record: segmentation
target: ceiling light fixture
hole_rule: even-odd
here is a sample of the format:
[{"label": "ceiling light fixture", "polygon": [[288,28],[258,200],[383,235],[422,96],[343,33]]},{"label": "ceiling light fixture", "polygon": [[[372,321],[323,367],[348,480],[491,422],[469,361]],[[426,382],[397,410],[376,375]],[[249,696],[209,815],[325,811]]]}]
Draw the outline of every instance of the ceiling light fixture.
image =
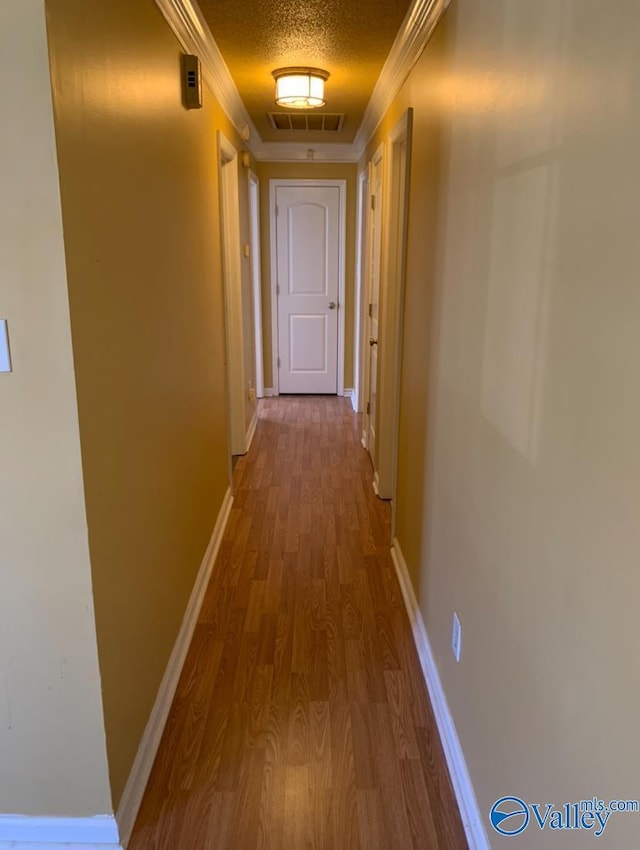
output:
[{"label": "ceiling light fixture", "polygon": [[274,70],[272,74],[276,83],[276,103],[280,106],[296,109],[304,109],[320,107],[325,105],[324,94],[324,83],[330,76],[329,72],[317,68],[301,67],[287,67]]}]

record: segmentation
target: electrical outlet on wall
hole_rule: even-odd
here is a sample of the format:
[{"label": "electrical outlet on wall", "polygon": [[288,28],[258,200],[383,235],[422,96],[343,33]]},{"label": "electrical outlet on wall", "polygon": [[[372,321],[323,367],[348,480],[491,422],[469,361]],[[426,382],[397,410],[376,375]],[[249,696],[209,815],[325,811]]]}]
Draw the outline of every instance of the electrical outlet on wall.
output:
[{"label": "electrical outlet on wall", "polygon": [[452,634],[451,645],[454,656],[457,662],[460,662],[462,643],[462,627],[461,622],[456,612],[453,613]]},{"label": "electrical outlet on wall", "polygon": [[254,387],[249,387],[248,394],[248,400],[252,402],[256,400],[256,391]]}]

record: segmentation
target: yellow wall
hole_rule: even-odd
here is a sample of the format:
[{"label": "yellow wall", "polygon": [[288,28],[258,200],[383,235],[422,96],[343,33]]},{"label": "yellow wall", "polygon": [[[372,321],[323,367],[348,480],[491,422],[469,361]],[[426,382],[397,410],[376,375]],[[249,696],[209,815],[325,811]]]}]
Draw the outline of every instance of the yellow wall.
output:
[{"label": "yellow wall", "polygon": [[2,184],[0,192],[0,317],[8,319],[14,372],[0,375],[1,442],[0,457],[0,813],[77,817],[111,813],[90,573],[60,205],[43,2],[39,0],[5,0],[0,6],[0,147],[2,159]]},{"label": "yellow wall", "polygon": [[[208,91],[203,110],[186,111],[180,103],[180,47],[155,4],[149,0],[47,0],[47,10],[84,473],[111,785],[116,807],[139,744],[228,484],[223,303],[215,131],[220,129],[239,147],[242,143]],[[239,198],[246,203],[246,170],[239,169],[245,183]]]},{"label": "yellow wall", "polygon": [[270,231],[269,179],[346,179],[346,240],[345,263],[345,347],[344,388],[353,388],[355,278],[356,205],[357,197],[357,166],[353,164],[321,163],[296,163],[258,162],[256,173],[260,180],[261,251],[264,377],[265,387],[273,387],[272,348]]},{"label": "yellow wall", "polygon": [[[640,591],[640,481],[638,365],[640,358],[640,243],[636,234],[640,191],[639,150],[640,7],[629,2],[575,3],[564,0],[456,0],[401,92],[368,154],[408,105],[415,109],[402,384],[398,530],[483,814],[501,794],[515,793],[527,800],[564,801],[592,797],[637,796],[639,686],[635,672],[640,651],[636,609]],[[600,842],[613,849],[637,844],[637,815],[616,815]],[[558,836],[535,827],[517,838],[521,850],[558,847]],[[456,665],[449,644],[454,609],[463,623],[462,662]],[[584,847],[585,836],[564,834],[562,846]]]}]

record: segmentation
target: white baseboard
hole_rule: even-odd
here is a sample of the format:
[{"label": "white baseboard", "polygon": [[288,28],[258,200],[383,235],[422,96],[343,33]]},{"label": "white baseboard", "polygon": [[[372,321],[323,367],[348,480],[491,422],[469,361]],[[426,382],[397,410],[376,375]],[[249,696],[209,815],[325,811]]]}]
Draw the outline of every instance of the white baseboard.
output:
[{"label": "white baseboard", "polygon": [[248,453],[250,449],[255,433],[257,426],[258,421],[257,410],[254,413],[254,414],[246,434],[246,452]]},{"label": "white baseboard", "polygon": [[351,388],[345,388],[343,391],[343,396],[350,399],[351,404],[354,412],[357,412],[357,406],[356,402],[355,389]]},{"label": "white baseboard", "polygon": [[406,564],[397,537],[393,542],[391,553],[407,611],[411,624],[414,638],[435,717],[463,825],[470,850],[491,850],[489,842],[462,749],[437,668],[423,618],[417,602]]},{"label": "white baseboard", "polygon": [[70,843],[66,840],[62,842],[49,842],[38,839],[29,842],[15,841],[0,841],[0,850],[126,850],[121,843],[114,844],[112,843],[106,844],[83,840],[80,842],[75,842]]},{"label": "white baseboard", "polygon": [[75,818],[38,817],[3,815],[0,818],[0,850],[57,850],[122,850],[119,839],[118,826],[114,815],[104,815],[92,817]]},{"label": "white baseboard", "polygon": [[274,388],[269,388],[265,387],[264,390],[264,397],[274,397],[278,395],[275,391]]},{"label": "white baseboard", "polygon": [[197,621],[233,503],[230,487],[224,498],[209,545],[206,552],[191,595],[176,642],[171,655],[124,791],[116,816],[122,846],[126,848],[130,838],[156,755]]},{"label": "white baseboard", "polygon": [[127,846],[149,777],[181,673],[231,509],[233,500],[230,488],[225,495],[214,530],[200,569],[170,658],[116,815],[104,815],[82,818],[33,817],[14,815],[0,815],[0,850],[122,850]]}]

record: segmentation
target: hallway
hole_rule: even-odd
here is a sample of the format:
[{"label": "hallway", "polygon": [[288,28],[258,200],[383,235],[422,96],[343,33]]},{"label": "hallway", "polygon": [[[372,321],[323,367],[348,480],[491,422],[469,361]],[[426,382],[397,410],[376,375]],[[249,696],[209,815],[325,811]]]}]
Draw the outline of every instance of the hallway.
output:
[{"label": "hallway", "polygon": [[234,505],[187,660],[128,850],[232,850],[322,848],[377,850],[464,850],[466,845],[395,573],[389,555],[389,506],[373,496],[370,461],[359,443],[360,423],[346,399],[333,397],[265,398],[259,406],[260,421],[251,450],[236,466]]}]

